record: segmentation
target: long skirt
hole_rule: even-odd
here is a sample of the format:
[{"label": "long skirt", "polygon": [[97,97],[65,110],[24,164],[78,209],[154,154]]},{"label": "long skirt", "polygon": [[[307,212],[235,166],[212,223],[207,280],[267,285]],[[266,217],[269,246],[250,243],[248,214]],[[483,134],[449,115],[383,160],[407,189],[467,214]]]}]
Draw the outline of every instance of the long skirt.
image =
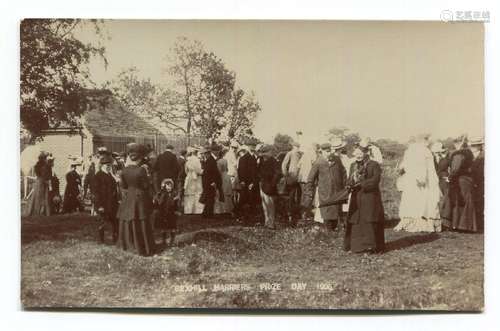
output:
[{"label": "long skirt", "polygon": [[466,176],[461,176],[458,180],[450,185],[450,189],[449,194],[452,211],[451,228],[456,230],[476,232],[478,231],[478,227],[477,214],[475,209],[473,192],[474,192],[473,182],[471,178]]},{"label": "long skirt", "polygon": [[40,215],[47,216],[51,216],[51,210],[49,200],[49,187],[46,181],[41,178],[37,178],[34,185],[33,192],[28,204],[28,208],[25,215],[31,216]]},{"label": "long skirt", "polygon": [[203,204],[199,202],[202,192],[202,188],[201,177],[192,178],[192,176],[188,176],[185,182],[184,199],[183,197],[184,214],[201,214],[204,208]]},{"label": "long skirt", "polygon": [[348,223],[346,228],[344,240],[344,249],[347,251],[351,251],[357,253],[367,251],[379,252],[383,251],[385,245],[384,232],[384,226],[383,222],[360,222],[356,224]]},{"label": "long skirt", "polygon": [[233,191],[232,186],[231,179],[227,173],[223,173],[221,177],[222,177],[222,189],[224,196],[224,200],[225,201],[221,202],[219,196],[222,192],[217,191],[217,195],[215,200],[214,211],[215,214],[228,214],[233,212]]},{"label": "long skirt", "polygon": [[124,250],[134,251],[143,256],[150,256],[154,254],[155,249],[155,245],[151,221],[147,219],[136,219],[132,220],[119,220],[118,240],[117,245]]},{"label": "long skirt", "polygon": [[64,195],[63,205],[63,209],[62,212],[65,213],[69,213],[77,211],[83,211],[83,207],[79,199],[79,191],[78,187],[68,187],[67,185]]}]

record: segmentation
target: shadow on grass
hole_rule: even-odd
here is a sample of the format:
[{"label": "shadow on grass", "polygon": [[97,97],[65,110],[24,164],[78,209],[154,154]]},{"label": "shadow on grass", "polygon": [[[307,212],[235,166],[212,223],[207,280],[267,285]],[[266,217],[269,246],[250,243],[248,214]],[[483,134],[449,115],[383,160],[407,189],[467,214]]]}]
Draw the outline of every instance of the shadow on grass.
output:
[{"label": "shadow on grass", "polygon": [[385,247],[384,252],[388,252],[393,251],[404,249],[415,245],[424,244],[435,241],[441,237],[436,233],[428,233],[430,234],[413,235],[397,239],[393,241],[385,243]]}]

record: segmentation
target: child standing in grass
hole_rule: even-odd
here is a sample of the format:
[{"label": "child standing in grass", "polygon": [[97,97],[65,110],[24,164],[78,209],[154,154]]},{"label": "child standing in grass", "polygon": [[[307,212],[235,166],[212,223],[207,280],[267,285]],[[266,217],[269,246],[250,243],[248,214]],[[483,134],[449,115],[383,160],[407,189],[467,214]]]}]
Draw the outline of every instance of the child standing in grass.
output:
[{"label": "child standing in grass", "polygon": [[155,228],[159,228],[162,233],[162,243],[166,244],[167,233],[170,236],[169,245],[173,246],[177,229],[177,222],[179,197],[174,193],[174,180],[167,178],[162,181],[160,190],[156,195],[154,202],[155,211],[154,212]]}]

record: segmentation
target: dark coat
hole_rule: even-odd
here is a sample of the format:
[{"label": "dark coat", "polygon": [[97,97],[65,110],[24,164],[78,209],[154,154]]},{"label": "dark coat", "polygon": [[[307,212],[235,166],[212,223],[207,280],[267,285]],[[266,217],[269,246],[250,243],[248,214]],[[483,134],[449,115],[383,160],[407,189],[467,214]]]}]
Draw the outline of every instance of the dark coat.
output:
[{"label": "dark coat", "polygon": [[361,164],[354,162],[351,166],[350,173],[348,181],[348,185],[354,187],[351,197],[348,214],[348,222],[353,224],[364,223],[384,222],[384,210],[379,185],[381,177],[381,170],[380,166],[376,161],[368,160]]},{"label": "dark coat", "polygon": [[147,172],[143,167],[136,165],[129,165],[125,167],[120,176],[120,185],[123,193],[123,197],[118,212],[118,218],[121,220],[146,219],[148,218],[151,212],[152,204],[152,200],[150,192],[149,182]]},{"label": "dark coat", "polygon": [[94,205],[95,209],[104,208],[104,213],[109,217],[115,217],[118,207],[118,195],[117,184],[113,176],[102,171],[98,171],[95,175],[93,179],[93,183]]},{"label": "dark coat", "polygon": [[280,177],[281,173],[279,165],[275,158],[271,157],[266,159],[262,158],[258,164],[258,176],[261,190],[267,195],[273,196],[278,195],[277,188],[278,181]]},{"label": "dark coat", "polygon": [[[345,169],[340,158],[336,156],[331,156],[329,162],[324,156],[320,156],[313,164],[308,177],[308,190],[313,192],[313,187],[317,186],[320,205],[330,200],[340,191],[345,187],[347,177]],[[341,211],[341,205],[328,205],[330,206],[321,207],[320,210],[322,218],[326,220],[334,220],[339,218]],[[310,199],[309,205],[311,204],[313,194],[309,193]]]},{"label": "dark coat", "polygon": [[[258,179],[258,169],[257,158],[248,153],[239,158],[237,172],[238,176],[238,180],[240,187],[240,201],[239,199],[241,205],[258,203],[260,200],[260,195]],[[252,190],[249,190],[249,184],[253,184]]]},{"label": "dark coat", "polygon": [[257,162],[257,158],[249,153],[244,154],[239,160],[238,165],[238,179],[240,183],[244,183],[247,187],[251,184],[258,185],[258,175]]},{"label": "dark coat", "polygon": [[186,178],[186,174],[185,167],[186,160],[184,157],[180,156],[179,156],[177,160],[178,161],[179,173],[178,175],[179,183],[184,183]]},{"label": "dark coat", "polygon": [[161,183],[164,179],[169,178],[173,180],[176,186],[178,181],[179,171],[179,166],[177,158],[175,154],[169,151],[165,151],[164,153],[160,154],[152,164],[152,170],[154,177],[154,188],[157,193],[160,189]]},{"label": "dark coat", "polygon": [[[218,169],[216,161],[212,155],[208,155],[206,159],[203,163],[202,186],[202,197],[207,200],[204,203],[213,201],[215,197],[216,193],[216,189],[222,192],[222,182],[221,175]],[[211,185],[215,183],[215,187]]]},{"label": "dark coat", "polygon": [[155,203],[155,217],[154,215],[155,223],[155,228],[166,230],[173,230],[177,228],[177,222],[176,224],[177,217],[176,213],[178,208],[178,200],[175,192],[168,192],[163,189],[156,194]]},{"label": "dark coat", "polygon": [[67,173],[66,178],[66,186],[64,195],[63,206],[63,212],[67,213],[82,209],[82,207],[78,197],[79,197],[80,192],[81,178],[79,174],[74,170],[72,170]]},{"label": "dark coat", "polygon": [[436,173],[437,173],[439,180],[439,185],[441,192],[443,195],[447,194],[449,183],[447,182],[447,178],[449,175],[450,160],[448,156],[442,158],[438,161],[435,160]]}]

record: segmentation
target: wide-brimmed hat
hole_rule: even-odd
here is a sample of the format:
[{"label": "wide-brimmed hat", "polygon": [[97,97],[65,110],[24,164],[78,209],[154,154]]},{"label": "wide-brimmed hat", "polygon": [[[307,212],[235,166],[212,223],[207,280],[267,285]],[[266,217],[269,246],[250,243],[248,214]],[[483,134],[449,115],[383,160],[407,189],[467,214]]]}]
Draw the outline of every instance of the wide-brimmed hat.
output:
[{"label": "wide-brimmed hat", "polygon": [[446,151],[446,150],[441,142],[434,142],[431,147],[431,151],[434,153],[441,153]]},{"label": "wide-brimmed hat", "polygon": [[482,137],[472,137],[469,142],[469,145],[472,146],[484,145],[484,138]]},{"label": "wide-brimmed hat", "polygon": [[243,151],[246,151],[244,152],[248,151],[248,147],[246,145],[242,145],[240,146],[239,147],[239,148],[237,152],[239,153]]},{"label": "wide-brimmed hat", "polygon": [[371,139],[369,138],[363,138],[363,140],[362,138],[358,144],[359,147],[364,148],[368,148],[371,143]]},{"label": "wide-brimmed hat", "polygon": [[47,158],[49,155],[49,153],[45,151],[40,151],[38,158],[41,159]]},{"label": "wide-brimmed hat", "polygon": [[103,154],[108,152],[107,147],[103,146],[97,148],[97,153],[99,154]]},{"label": "wide-brimmed hat", "polygon": [[143,144],[135,143],[129,143],[127,146],[127,151],[129,156],[131,160],[135,161],[145,156],[146,152],[146,148]]},{"label": "wide-brimmed hat", "polygon": [[79,165],[80,165],[84,162],[83,161],[80,157],[69,157],[70,161],[70,166]]},{"label": "wide-brimmed hat", "polygon": [[340,137],[333,137],[331,140],[331,148],[335,149],[339,149],[345,147],[346,145],[345,141]]}]

